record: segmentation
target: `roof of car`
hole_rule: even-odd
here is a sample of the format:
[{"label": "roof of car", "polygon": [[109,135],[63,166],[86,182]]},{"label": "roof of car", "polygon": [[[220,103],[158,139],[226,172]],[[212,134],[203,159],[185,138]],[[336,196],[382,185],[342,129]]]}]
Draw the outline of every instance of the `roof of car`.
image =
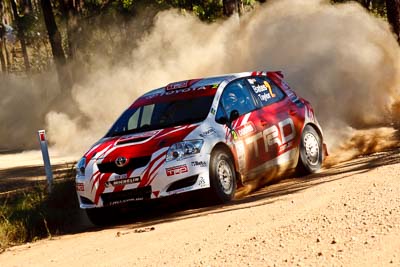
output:
[{"label": "roof of car", "polygon": [[132,104],[131,108],[148,103],[152,102],[163,101],[167,101],[170,97],[175,99],[180,98],[184,98],[188,96],[196,97],[203,96],[209,96],[214,95],[217,89],[222,82],[229,82],[235,79],[248,76],[252,76],[267,75],[267,72],[243,72],[239,73],[235,73],[227,74],[196,79],[185,80],[171,83],[157,89],[152,90],[143,95],[136,101]]},{"label": "roof of car", "polygon": [[[167,87],[176,84],[185,84],[183,83],[188,82],[190,83],[190,87],[212,86],[213,86],[221,84],[224,80],[228,82],[234,79],[242,77],[251,75],[253,73],[249,72],[243,72],[241,73],[234,73],[215,76],[206,77],[198,79],[183,80],[181,81],[171,83],[159,88],[149,91],[141,97],[145,97],[153,95],[158,93],[169,88]],[[194,81],[191,83],[189,82]],[[178,88],[176,88],[175,89],[180,89]]]}]

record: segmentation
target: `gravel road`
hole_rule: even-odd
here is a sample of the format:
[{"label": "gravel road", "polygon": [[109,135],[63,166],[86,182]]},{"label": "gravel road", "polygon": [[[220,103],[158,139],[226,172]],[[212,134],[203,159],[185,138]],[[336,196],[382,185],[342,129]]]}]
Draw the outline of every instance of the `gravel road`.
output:
[{"label": "gravel road", "polygon": [[133,222],[108,228],[89,228],[87,232],[63,236],[11,248],[0,255],[0,266],[164,266],[377,266],[400,266],[400,150],[393,150],[346,162],[309,177],[288,179],[276,184],[268,186],[224,206],[196,208],[176,212],[164,217],[157,216],[138,222]]}]

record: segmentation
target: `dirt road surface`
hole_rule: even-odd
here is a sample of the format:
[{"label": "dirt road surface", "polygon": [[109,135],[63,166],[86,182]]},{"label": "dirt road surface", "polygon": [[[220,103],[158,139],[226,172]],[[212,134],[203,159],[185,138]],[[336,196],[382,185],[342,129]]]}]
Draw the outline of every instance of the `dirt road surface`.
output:
[{"label": "dirt road surface", "polygon": [[228,205],[213,207],[194,208],[175,212],[166,216],[153,215],[143,220],[106,228],[89,227],[86,232],[59,237],[11,248],[0,255],[0,266],[200,266],[400,266],[400,149],[389,152],[380,153],[347,162],[310,177],[284,180],[280,183],[265,187]]}]

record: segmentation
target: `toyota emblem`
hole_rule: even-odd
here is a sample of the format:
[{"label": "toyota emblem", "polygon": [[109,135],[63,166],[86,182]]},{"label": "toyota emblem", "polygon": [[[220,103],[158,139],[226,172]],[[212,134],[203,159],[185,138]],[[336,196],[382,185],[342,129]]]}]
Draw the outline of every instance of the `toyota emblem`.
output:
[{"label": "toyota emblem", "polygon": [[128,159],[124,157],[120,156],[122,157],[118,157],[115,161],[115,164],[119,167],[123,167],[128,163]]}]

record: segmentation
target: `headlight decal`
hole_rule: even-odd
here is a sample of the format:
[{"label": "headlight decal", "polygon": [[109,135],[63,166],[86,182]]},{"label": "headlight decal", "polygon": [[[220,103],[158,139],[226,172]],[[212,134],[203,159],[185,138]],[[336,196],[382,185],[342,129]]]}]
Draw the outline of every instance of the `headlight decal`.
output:
[{"label": "headlight decal", "polygon": [[86,175],[85,174],[86,160],[85,156],[84,158],[83,156],[78,162],[76,166],[76,169],[77,175],[82,176]]}]

